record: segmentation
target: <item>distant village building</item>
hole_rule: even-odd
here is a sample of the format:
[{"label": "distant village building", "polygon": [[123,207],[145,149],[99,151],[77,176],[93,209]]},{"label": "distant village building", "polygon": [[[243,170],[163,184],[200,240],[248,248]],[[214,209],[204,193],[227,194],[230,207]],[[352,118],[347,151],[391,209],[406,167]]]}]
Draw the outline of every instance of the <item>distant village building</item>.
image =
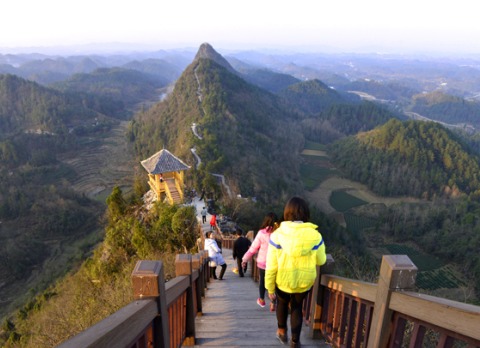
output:
[{"label": "distant village building", "polygon": [[190,167],[167,150],[163,149],[156,153],[149,158],[141,161],[142,166],[147,170],[149,179],[148,182],[151,189],[157,196],[157,200],[162,201],[167,199],[170,204],[179,204],[183,202],[184,196],[184,171],[190,168]]}]

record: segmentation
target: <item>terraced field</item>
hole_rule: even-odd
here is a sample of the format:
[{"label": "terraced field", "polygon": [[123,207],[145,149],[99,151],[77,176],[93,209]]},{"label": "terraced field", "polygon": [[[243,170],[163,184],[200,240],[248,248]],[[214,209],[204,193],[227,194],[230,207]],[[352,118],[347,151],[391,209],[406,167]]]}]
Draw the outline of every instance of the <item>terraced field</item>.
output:
[{"label": "terraced field", "polygon": [[81,151],[64,155],[61,161],[72,168],[76,172],[76,177],[73,181],[73,187],[75,191],[82,193],[91,198],[99,199],[103,201],[110,193],[112,188],[117,185],[123,188],[130,187],[134,174],[135,168],[139,168],[138,164],[133,162],[133,155],[128,148],[125,136],[125,132],[128,122],[124,121],[115,127],[101,139],[85,138],[86,144]]}]

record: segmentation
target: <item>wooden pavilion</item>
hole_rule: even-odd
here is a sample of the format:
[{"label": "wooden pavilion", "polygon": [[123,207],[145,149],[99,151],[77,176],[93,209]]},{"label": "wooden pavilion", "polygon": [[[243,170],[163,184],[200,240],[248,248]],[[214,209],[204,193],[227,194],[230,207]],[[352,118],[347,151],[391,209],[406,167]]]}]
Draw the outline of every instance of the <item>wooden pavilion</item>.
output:
[{"label": "wooden pavilion", "polygon": [[164,148],[147,159],[141,161],[142,166],[147,170],[149,179],[148,182],[150,187],[155,193],[158,200],[162,201],[167,199],[170,204],[179,204],[183,202],[184,196],[184,171],[191,168],[181,160]]}]

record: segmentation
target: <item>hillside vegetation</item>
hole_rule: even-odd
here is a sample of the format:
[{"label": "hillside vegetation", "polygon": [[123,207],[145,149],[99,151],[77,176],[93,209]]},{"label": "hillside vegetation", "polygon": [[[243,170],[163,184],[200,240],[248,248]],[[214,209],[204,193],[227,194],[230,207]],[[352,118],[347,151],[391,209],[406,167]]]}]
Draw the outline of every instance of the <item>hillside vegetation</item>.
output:
[{"label": "hillside vegetation", "polygon": [[[103,204],[93,200],[83,191],[76,190],[81,185],[87,185],[87,177],[79,178],[92,156],[79,164],[74,160],[88,149],[99,157],[107,152],[97,146],[108,146],[104,143],[111,138],[111,129],[117,127],[117,121],[84,106],[80,99],[11,75],[0,75],[0,241],[0,288],[2,296],[0,311],[2,317],[25,301],[29,297],[44,290],[54,280],[63,275],[74,265],[84,259],[102,236],[99,218],[103,209]],[[103,176],[100,172],[110,170],[106,162],[99,159],[95,168],[89,169],[95,173],[98,188]],[[107,179],[111,181],[120,175],[115,174]]]},{"label": "hillside vegetation", "polygon": [[473,124],[477,129],[480,125],[480,103],[473,101],[468,101],[463,98],[436,91],[428,94],[420,94],[413,96],[411,104],[408,109],[428,118],[451,124],[464,123]]},{"label": "hillside vegetation", "polygon": [[[125,178],[138,162],[165,148],[192,166],[186,173],[187,189],[206,190],[208,197],[215,198],[215,208],[244,229],[258,229],[264,211],[275,211],[280,217],[284,203],[292,194],[307,196],[312,204],[312,222],[318,224],[329,251],[336,260],[336,274],[375,282],[380,253],[409,252],[423,268],[432,259],[429,271],[436,267],[463,273],[465,292],[474,289],[479,296],[480,283],[478,180],[478,135],[470,138],[468,147],[461,137],[438,124],[413,121],[401,122],[402,116],[376,103],[362,101],[345,93],[363,73],[340,59],[323,58],[321,69],[286,63],[283,69],[303,75],[297,78],[280,73],[250,70],[248,76],[238,72],[208,44],[203,44],[166,98],[147,109],[164,81],[161,76],[176,76],[172,65],[157,61],[125,61],[126,57],[110,57],[122,68],[113,68],[101,57],[37,60],[27,63],[28,57],[18,57],[17,65],[36,74],[41,67],[63,65],[56,76],[49,70],[44,77],[57,81],[62,75],[64,93],[10,75],[0,76],[0,252],[0,288],[6,299],[0,313],[8,314],[0,330],[0,342],[8,347],[52,347],[79,332],[131,301],[130,273],[138,259],[161,259],[167,264],[167,277],[173,276],[172,263],[174,253],[194,252],[198,229],[194,208],[157,203],[147,212],[141,199],[146,190],[146,173],[142,170],[130,186]],[[383,95],[396,98],[404,105],[425,86],[436,88],[436,82],[407,79],[385,83],[391,88]],[[347,188],[351,181],[335,179],[340,175],[365,184],[377,194],[395,198],[370,202],[368,196],[356,197]],[[376,66],[371,59],[361,59],[357,65],[379,77],[391,68],[389,59]],[[142,105],[129,124],[125,146],[117,119],[128,119],[137,106]],[[227,197],[213,174],[223,174],[233,194]],[[346,88],[340,93],[315,78],[322,75]],[[380,94],[382,83],[356,83],[358,87]],[[429,66],[412,62],[405,68],[412,74]],[[436,75],[438,67],[433,66],[421,76]],[[315,140],[315,151],[300,153]],[[321,191],[323,206],[311,196]],[[131,160],[128,146],[134,147],[137,158]],[[192,149],[202,158],[198,169]],[[180,53],[172,60],[182,64],[184,57]],[[73,66],[81,73],[70,78]],[[338,67],[336,72],[325,70],[328,65]],[[312,80],[300,82],[307,74]],[[63,278],[67,268],[74,270]],[[103,195],[115,185],[109,196]],[[10,71],[21,69],[3,66]],[[88,198],[96,196],[99,203]],[[127,185],[128,194],[121,191]]]},{"label": "hillside vegetation", "polygon": [[288,103],[299,112],[306,115],[314,115],[324,111],[334,104],[343,104],[349,101],[346,96],[342,96],[336,91],[330,88],[318,79],[303,82],[299,82],[291,85],[279,92],[279,95]]},{"label": "hillside vegetation", "polygon": [[158,100],[159,94],[159,89],[166,86],[170,81],[154,75],[150,75],[133,69],[117,68],[101,68],[90,73],[76,74],[64,81],[52,85],[52,86],[70,95],[81,96],[85,104],[94,109],[106,115],[118,118],[129,119],[133,111],[139,104],[148,100]]},{"label": "hillside vegetation", "polygon": [[79,123],[93,120],[101,115],[94,111],[83,106],[80,99],[72,96],[68,96],[57,91],[41,86],[36,83],[25,80],[13,75],[0,75],[0,139],[22,132],[25,133],[47,133],[56,135],[64,138],[68,136],[68,128],[74,126]]},{"label": "hillside vegetation", "polygon": [[403,122],[392,120],[386,124],[371,131],[359,134],[340,141],[331,147],[331,157],[333,162],[350,178],[365,184],[377,194],[389,196],[404,195],[427,198],[438,196],[457,196],[463,192],[473,198],[478,198],[480,194],[480,184],[479,179],[480,171],[478,157],[472,154],[469,149],[458,138],[439,124],[414,121]]},{"label": "hillside vegetation", "polygon": [[[404,204],[392,206],[384,210],[376,217],[378,222],[370,237],[372,241],[381,239],[380,236],[384,236],[389,240],[399,243],[415,243],[417,249],[430,256],[430,259],[436,258],[441,265],[454,265],[457,270],[467,281],[467,285],[454,278],[455,285],[449,287],[456,288],[473,289],[472,293],[476,295],[476,304],[480,296],[480,259],[478,252],[480,245],[480,204],[476,201],[470,201],[466,199],[450,201],[440,200],[428,205],[424,204]],[[475,299],[468,291],[464,294],[450,295],[449,297],[459,301],[463,301]],[[421,271],[438,268],[433,264],[427,265],[423,263],[418,265]],[[430,290],[444,287],[439,285],[428,288],[423,279],[419,277],[419,286],[423,286]]]},{"label": "hillside vegetation", "polygon": [[[366,186],[354,181],[339,177],[343,173],[338,170],[325,172],[331,165],[326,151],[309,150],[304,152],[302,157],[316,157],[315,161],[309,159],[307,164],[312,172],[316,169],[325,175],[315,177],[302,175],[302,179],[315,180],[318,186],[307,190],[306,195],[310,202],[347,229],[348,233],[342,236],[356,236],[360,240],[346,252],[350,256],[352,252],[378,259],[367,267],[361,264],[356,264],[356,268],[346,268],[353,273],[352,277],[372,281],[376,279],[375,268],[380,262],[383,254],[404,254],[410,257],[418,268],[418,272],[416,284],[418,291],[445,298],[473,303],[478,303],[480,285],[478,279],[480,260],[475,251],[480,245],[478,234],[478,213],[479,203],[466,197],[444,199],[439,197],[429,200],[407,196],[386,197],[373,194]],[[350,238],[343,237],[341,245],[346,247]],[[308,143],[309,149],[314,149],[316,144]],[[344,257],[334,252],[336,260]],[[329,246],[334,239],[328,234]],[[356,258],[349,256],[347,260]],[[374,277],[368,279],[369,274]]]},{"label": "hillside vegetation", "polygon": [[4,320],[0,334],[0,343],[4,340],[4,347],[53,347],[99,321],[133,300],[133,292],[130,276],[137,260],[164,260],[167,281],[175,276],[174,265],[175,253],[193,252],[198,230],[195,208],[191,207],[170,206],[164,203],[158,203],[149,211],[145,211],[141,205],[139,196],[130,196],[130,204],[119,188],[115,187],[107,200],[105,235],[103,242],[95,248],[94,254],[76,271],[31,300],[17,312],[16,318]]},{"label": "hillside vegetation", "polygon": [[330,143],[343,137],[372,129],[377,126],[383,124],[392,118],[399,118],[400,116],[376,104],[370,102],[362,101],[352,94],[338,92],[316,79],[294,84],[278,93],[286,107],[294,112],[299,120],[302,132],[307,140],[324,144]]},{"label": "hillside vegetation", "polygon": [[[274,201],[280,197],[285,197],[294,192],[300,192],[298,168],[298,155],[303,145],[303,137],[296,126],[292,123],[293,115],[283,110],[277,97],[248,83],[211,59],[197,57],[177,81],[173,92],[165,101],[138,115],[132,124],[130,135],[139,154],[144,158],[165,147],[194,165],[190,149],[195,146],[199,157],[207,164],[201,170],[211,173],[221,173],[228,178],[230,186],[243,196],[253,196],[265,201]],[[191,126],[195,122],[202,139],[198,139],[192,134]]]}]

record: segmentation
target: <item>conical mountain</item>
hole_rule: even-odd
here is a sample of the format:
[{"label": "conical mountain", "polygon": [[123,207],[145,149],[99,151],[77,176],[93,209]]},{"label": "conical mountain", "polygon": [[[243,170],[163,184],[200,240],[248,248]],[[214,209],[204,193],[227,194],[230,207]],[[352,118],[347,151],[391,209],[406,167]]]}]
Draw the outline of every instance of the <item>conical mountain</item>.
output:
[{"label": "conical mountain", "polygon": [[222,55],[215,51],[213,47],[209,44],[207,43],[203,43],[200,47],[195,57],[194,61],[197,61],[201,59],[206,59],[211,60],[218,64],[222,66],[231,72],[235,74],[239,74]]},{"label": "conical mountain", "polygon": [[[199,168],[211,173],[224,175],[234,193],[270,201],[302,190],[299,175],[299,153],[305,141],[292,120],[293,116],[283,109],[277,97],[247,82],[224,66],[224,59],[209,45],[203,43],[194,61],[187,68],[177,82],[173,91],[165,100],[146,111],[138,114],[132,124],[131,138],[135,139],[137,149],[141,159],[147,158],[164,147],[194,167],[197,163],[190,150],[194,147],[202,162]],[[200,138],[192,132],[193,123]]]}]

